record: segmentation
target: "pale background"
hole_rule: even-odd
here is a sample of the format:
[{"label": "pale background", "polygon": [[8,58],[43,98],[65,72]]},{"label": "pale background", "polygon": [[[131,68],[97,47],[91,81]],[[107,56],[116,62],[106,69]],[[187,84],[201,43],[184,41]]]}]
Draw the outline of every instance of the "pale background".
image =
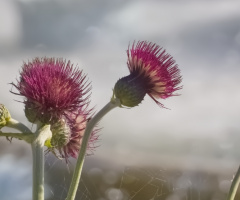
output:
[{"label": "pale background", "polygon": [[[159,108],[147,95],[140,106],[130,109],[117,108],[107,115],[99,125],[102,129],[99,144],[94,156],[88,157],[87,162],[94,163],[92,167],[98,167],[104,163],[110,163],[120,166],[139,166],[146,165],[162,167],[168,169],[178,168],[185,170],[205,170],[209,172],[225,172],[231,174],[226,180],[228,185],[239,164],[240,156],[240,122],[240,78],[240,0],[151,0],[147,1],[105,0],[85,1],[41,0],[0,0],[0,102],[8,107],[13,117],[31,126],[25,119],[23,111],[23,104],[16,102],[23,99],[10,93],[11,87],[10,82],[16,82],[23,61],[27,61],[37,56],[60,57],[71,60],[74,64],[84,70],[92,84],[92,91],[91,106],[95,106],[96,110],[101,109],[110,99],[115,82],[120,78],[128,74],[126,50],[129,44],[135,40],[145,40],[154,42],[165,48],[174,58],[179,66],[183,78],[181,96],[161,101],[168,109]],[[0,161],[0,199],[26,200],[31,198],[31,154],[30,147],[23,142],[14,140],[11,144],[2,137],[0,143],[1,154]],[[56,158],[47,156],[51,160]]]}]

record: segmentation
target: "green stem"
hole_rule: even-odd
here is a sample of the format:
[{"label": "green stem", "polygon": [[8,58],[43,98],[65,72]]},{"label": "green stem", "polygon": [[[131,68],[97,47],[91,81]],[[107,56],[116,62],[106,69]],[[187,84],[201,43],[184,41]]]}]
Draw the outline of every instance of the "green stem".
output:
[{"label": "green stem", "polygon": [[1,132],[0,131],[0,136],[4,136],[13,138],[17,138],[17,139],[26,141],[27,143],[31,143],[33,139],[34,136],[32,132],[28,133],[15,133],[3,132],[5,133]]},{"label": "green stem", "polygon": [[232,182],[229,193],[227,199],[228,200],[234,200],[237,190],[239,186],[240,180],[240,165],[238,169],[238,170]]},{"label": "green stem", "polygon": [[51,138],[52,134],[50,129],[50,125],[44,125],[38,129],[34,135],[35,135],[35,137],[32,143],[33,164],[33,188],[32,199],[35,200],[44,200],[44,145],[45,141],[49,138]]},{"label": "green stem", "polygon": [[76,194],[80,179],[85,156],[88,145],[88,141],[91,135],[93,129],[95,125],[99,122],[102,117],[108,113],[112,109],[121,105],[119,99],[113,99],[99,111],[88,123],[86,127],[82,143],[81,147],[77,161],[76,166],[74,171],[72,180],[68,193],[66,200],[74,200],[76,195]]},{"label": "green stem", "polygon": [[22,132],[31,132],[31,130],[26,126],[20,122],[19,122],[16,120],[12,118],[7,122],[7,125],[5,126],[16,129]]}]

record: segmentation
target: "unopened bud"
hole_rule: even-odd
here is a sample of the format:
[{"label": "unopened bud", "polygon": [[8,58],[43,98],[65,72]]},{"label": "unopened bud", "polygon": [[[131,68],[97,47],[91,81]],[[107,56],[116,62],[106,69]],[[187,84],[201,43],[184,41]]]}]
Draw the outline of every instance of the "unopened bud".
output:
[{"label": "unopened bud", "polygon": [[47,144],[55,148],[59,148],[63,147],[69,142],[70,134],[70,128],[68,124],[67,125],[66,120],[62,119],[52,125],[51,127],[52,135],[51,141],[51,145]]},{"label": "unopened bud", "polygon": [[6,126],[7,122],[11,119],[11,116],[7,108],[2,104],[0,104],[0,129],[5,126]]},{"label": "unopened bud", "polygon": [[146,91],[141,79],[138,79],[133,76],[129,75],[118,80],[114,88],[114,96],[118,98],[123,106],[132,107],[136,106],[141,103],[141,102],[146,94]]}]

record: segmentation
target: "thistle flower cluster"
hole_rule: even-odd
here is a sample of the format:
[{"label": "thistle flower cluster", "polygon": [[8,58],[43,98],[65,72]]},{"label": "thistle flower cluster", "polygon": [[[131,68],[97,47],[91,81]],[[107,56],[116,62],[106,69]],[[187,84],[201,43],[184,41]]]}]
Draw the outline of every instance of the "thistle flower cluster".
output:
[{"label": "thistle flower cluster", "polygon": [[[91,116],[91,109],[88,108],[89,102],[89,92],[91,88],[85,76],[81,70],[74,68],[70,61],[66,61],[61,59],[49,58],[36,58],[29,62],[24,64],[20,73],[20,78],[16,84],[12,83],[19,92],[17,94],[25,97],[24,103],[25,105],[25,114],[29,121],[33,123],[41,122],[43,124],[51,124],[52,137],[50,141],[46,141],[45,145],[56,155],[56,149],[61,157],[68,159],[70,156],[76,158],[81,147],[82,140],[87,123]],[[178,94],[173,93],[183,87],[179,86],[181,80],[180,71],[177,65],[171,56],[164,50],[157,45],[150,42],[141,41],[134,43],[128,48],[127,53],[128,58],[127,63],[130,74],[118,80],[114,87],[112,103],[116,99],[121,102],[121,106],[133,107],[139,105],[147,94],[158,104],[163,107],[163,104],[158,101],[158,99],[165,99]],[[94,142],[99,138],[96,129],[92,132],[88,146],[89,151],[95,148]]]},{"label": "thistle flower cluster", "polygon": [[[86,123],[90,116],[91,109],[88,109],[89,100],[89,92],[91,88],[89,83],[87,83],[86,77],[81,70],[74,68],[70,61],[66,61],[62,59],[48,58],[36,58],[29,62],[24,64],[20,73],[20,79],[17,84],[13,84],[19,92],[17,94],[25,97],[24,103],[25,105],[25,114],[29,121],[33,123],[40,122],[44,124],[51,124],[52,136],[51,142],[46,143],[50,151],[58,150],[61,156],[67,159],[70,156],[77,157],[81,145],[81,141],[86,125]],[[93,132],[94,138],[97,139],[95,136],[96,132]]]}]

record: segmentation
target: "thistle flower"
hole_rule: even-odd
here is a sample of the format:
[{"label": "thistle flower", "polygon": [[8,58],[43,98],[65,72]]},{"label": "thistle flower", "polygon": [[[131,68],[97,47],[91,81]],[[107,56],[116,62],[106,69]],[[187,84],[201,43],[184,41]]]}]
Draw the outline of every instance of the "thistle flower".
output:
[{"label": "thistle flower", "polygon": [[25,106],[25,112],[26,116],[30,122],[34,122],[38,120],[43,123],[52,123],[57,122],[61,117],[67,113],[70,113],[76,110],[80,106],[85,105],[88,97],[83,98],[90,90],[89,84],[86,83],[86,77],[80,69],[74,68],[70,61],[66,62],[66,61],[62,59],[48,58],[36,58],[29,62],[24,64],[20,73],[20,79],[16,85],[12,83],[20,93],[18,95],[24,96],[26,99],[24,100]]},{"label": "thistle flower", "polygon": [[[83,137],[86,126],[87,123],[90,118],[90,112],[92,111],[87,109],[87,105],[84,109],[81,105],[76,111],[69,113],[67,113],[64,117],[54,124],[53,124],[51,128],[52,132],[52,137],[50,143],[51,143],[49,150],[53,152],[55,155],[55,150],[58,150],[59,154],[60,154],[61,158],[65,158],[67,161],[70,156],[76,158],[77,158],[79,151],[80,150]],[[90,139],[88,143],[88,147],[89,155],[94,149],[96,140],[98,140],[97,130],[95,129],[92,133]]]},{"label": "thistle flower", "polygon": [[114,96],[120,99],[122,105],[129,107],[133,107],[138,105],[143,99],[147,93],[155,102],[163,107],[163,105],[156,99],[164,99],[177,94],[172,94],[183,87],[178,86],[181,81],[180,71],[178,68],[178,66],[170,55],[164,50],[157,45],[150,42],[143,41],[139,41],[136,45],[133,43],[132,47],[127,50],[128,59],[127,63],[130,73],[131,74],[118,80],[114,88]]}]

